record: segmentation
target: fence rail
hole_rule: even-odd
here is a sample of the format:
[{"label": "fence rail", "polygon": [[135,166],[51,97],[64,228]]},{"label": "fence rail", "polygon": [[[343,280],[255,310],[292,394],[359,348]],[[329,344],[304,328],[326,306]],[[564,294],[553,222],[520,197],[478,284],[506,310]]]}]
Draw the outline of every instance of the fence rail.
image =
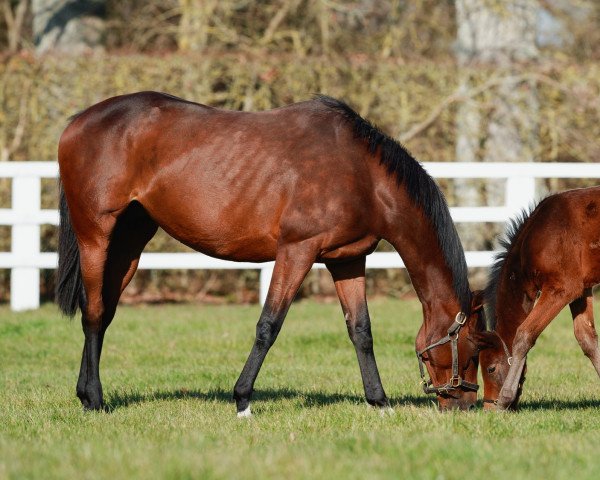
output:
[{"label": "fence rail", "polygon": [[[40,226],[44,224],[59,225],[59,216],[56,210],[41,209],[41,178],[55,178],[59,175],[57,162],[2,162],[0,166],[0,178],[12,178],[12,205],[10,209],[0,209],[0,225],[11,225],[11,252],[0,252],[0,269],[11,269],[11,289],[10,302],[12,310],[38,309],[40,292],[40,269],[55,269],[57,264],[57,253],[40,252]],[[452,207],[450,211],[455,222],[504,222],[521,209],[530,205],[536,199],[535,182],[536,178],[600,178],[600,164],[590,163],[453,163],[431,162],[422,164],[434,178],[461,178],[506,179],[505,204],[499,207]],[[218,260],[200,253],[143,253],[138,268],[145,269],[260,269],[260,298],[263,303],[272,274],[273,262],[259,264]],[[393,252],[376,252],[367,257],[367,268],[400,268],[404,266],[399,256]],[[488,266],[492,262],[495,251],[466,251],[468,267]],[[324,268],[322,264],[315,264],[314,268]]]}]

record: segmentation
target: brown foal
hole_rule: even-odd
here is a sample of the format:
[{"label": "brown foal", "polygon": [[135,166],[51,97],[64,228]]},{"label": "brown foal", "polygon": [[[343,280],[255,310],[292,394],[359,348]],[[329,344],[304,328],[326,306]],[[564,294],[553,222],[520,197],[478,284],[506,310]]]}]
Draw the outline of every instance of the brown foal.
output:
[{"label": "brown foal", "polygon": [[597,335],[594,325],[592,287],[600,282],[600,186],[568,191],[547,197],[529,214],[525,213],[510,224],[506,239],[501,243],[505,249],[498,257],[492,269],[486,292],[486,311],[489,325],[495,331],[485,331],[475,334],[481,349],[480,359],[484,384],[484,407],[501,409],[516,408],[522,388],[526,369],[526,356],[540,334],[565,306],[569,305],[573,318],[575,335],[585,355],[589,358],[600,376],[600,353]]}]

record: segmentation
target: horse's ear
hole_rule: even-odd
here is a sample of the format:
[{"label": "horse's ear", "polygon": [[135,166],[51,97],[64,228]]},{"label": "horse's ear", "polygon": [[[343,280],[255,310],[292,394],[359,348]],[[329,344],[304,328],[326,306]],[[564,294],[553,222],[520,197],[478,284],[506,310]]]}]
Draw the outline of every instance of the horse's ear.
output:
[{"label": "horse's ear", "polygon": [[471,314],[477,314],[477,319],[475,323],[474,328],[479,331],[486,330],[485,314],[483,305],[484,301],[484,290],[476,290],[472,292],[471,299]]},{"label": "horse's ear", "polygon": [[484,298],[484,291],[482,290],[476,290],[472,292],[471,299],[471,312],[474,313],[479,311],[483,308]]},{"label": "horse's ear", "polygon": [[479,331],[470,332],[469,339],[476,345],[479,350],[489,349],[491,348],[495,349],[502,348],[502,344],[500,338],[496,332],[494,331],[479,330]]}]

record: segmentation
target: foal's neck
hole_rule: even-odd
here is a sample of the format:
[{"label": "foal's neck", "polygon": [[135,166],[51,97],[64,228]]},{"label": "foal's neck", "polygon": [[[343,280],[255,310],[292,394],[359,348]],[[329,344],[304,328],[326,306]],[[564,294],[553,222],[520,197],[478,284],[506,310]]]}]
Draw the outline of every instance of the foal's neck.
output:
[{"label": "foal's neck", "polygon": [[533,308],[535,301],[526,292],[526,282],[522,276],[519,268],[505,268],[500,279],[496,296],[496,331],[511,350],[512,344],[518,328],[525,320]]}]

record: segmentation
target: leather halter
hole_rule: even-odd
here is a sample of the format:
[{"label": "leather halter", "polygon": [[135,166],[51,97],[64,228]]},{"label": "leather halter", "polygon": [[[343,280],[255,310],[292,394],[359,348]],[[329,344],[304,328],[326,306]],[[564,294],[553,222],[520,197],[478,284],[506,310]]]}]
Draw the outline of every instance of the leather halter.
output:
[{"label": "leather halter", "polygon": [[[477,391],[480,386],[475,383],[467,382],[459,375],[458,340],[459,332],[466,322],[467,318],[466,313],[460,312],[456,315],[455,321],[449,329],[447,335],[439,340],[420,351],[416,351],[423,388],[424,393],[428,394],[433,393],[440,395],[446,395],[451,391],[460,389],[464,391]],[[452,353],[452,375],[450,379],[447,383],[440,385],[433,385],[432,379],[426,380],[423,356],[424,353],[436,347],[450,342]]]}]

